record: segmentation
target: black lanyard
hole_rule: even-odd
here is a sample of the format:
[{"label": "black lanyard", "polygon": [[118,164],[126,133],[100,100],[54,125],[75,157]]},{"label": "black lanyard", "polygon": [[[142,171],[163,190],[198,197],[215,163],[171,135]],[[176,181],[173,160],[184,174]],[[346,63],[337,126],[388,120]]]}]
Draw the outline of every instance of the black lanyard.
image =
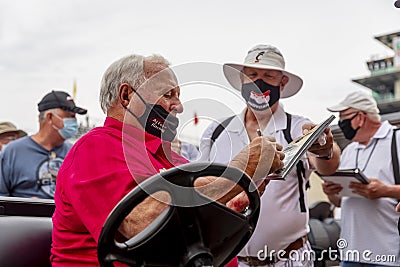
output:
[{"label": "black lanyard", "polygon": [[[361,170],[362,172],[366,169],[366,165],[367,166],[372,155],[375,149],[379,139],[376,139],[374,144],[368,157],[363,169]],[[358,158],[360,149],[357,149],[356,158],[356,168],[358,168]]]}]

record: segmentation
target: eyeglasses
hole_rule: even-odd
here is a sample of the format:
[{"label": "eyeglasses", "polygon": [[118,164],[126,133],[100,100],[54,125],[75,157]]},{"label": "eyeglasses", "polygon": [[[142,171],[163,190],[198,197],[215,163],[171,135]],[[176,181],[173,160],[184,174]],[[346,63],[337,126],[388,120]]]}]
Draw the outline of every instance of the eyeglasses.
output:
[{"label": "eyeglasses", "polygon": [[343,120],[343,118],[350,116],[348,115],[356,114],[362,111],[353,111],[355,112],[351,112],[346,114],[340,114],[339,116],[339,120]]},{"label": "eyeglasses", "polygon": [[53,113],[52,111],[52,114],[61,120],[63,120],[63,118],[54,111]]},{"label": "eyeglasses", "polygon": [[5,145],[17,139],[18,139],[18,135],[16,134],[12,135],[7,135],[0,137],[0,146],[1,144]]},{"label": "eyeglasses", "polygon": [[7,136],[3,137],[0,137],[0,140],[8,141],[8,142],[16,140],[18,137],[16,136]]}]

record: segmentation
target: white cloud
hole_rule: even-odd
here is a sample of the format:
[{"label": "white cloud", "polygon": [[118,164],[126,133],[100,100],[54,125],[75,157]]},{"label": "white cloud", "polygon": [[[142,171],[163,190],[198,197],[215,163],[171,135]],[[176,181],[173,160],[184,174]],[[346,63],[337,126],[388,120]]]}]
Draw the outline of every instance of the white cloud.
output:
[{"label": "white cloud", "polygon": [[100,121],[104,118],[98,103],[98,93],[101,76],[110,63],[129,53],[149,54],[156,53],[162,54],[174,64],[197,61],[204,61],[220,63],[242,61],[248,49],[258,43],[268,43],[276,45],[285,55],[288,69],[300,75],[305,81],[304,88],[297,96],[283,101],[290,112],[303,114],[318,122],[328,115],[325,107],[338,101],[353,89],[361,87],[351,82],[352,78],[369,75],[364,62],[373,54],[390,54],[389,50],[375,40],[373,36],[399,30],[400,20],[399,11],[390,0],[342,0],[326,2],[317,0],[301,1],[210,1],[130,1],[126,0],[106,1],[81,1],[28,0],[24,1],[0,1],[0,79],[2,83],[0,103],[0,120],[14,121],[18,126],[31,132],[37,129],[36,106],[40,99],[52,88],[63,88],[71,93],[74,78],[78,84],[78,104],[88,108],[91,117]]}]

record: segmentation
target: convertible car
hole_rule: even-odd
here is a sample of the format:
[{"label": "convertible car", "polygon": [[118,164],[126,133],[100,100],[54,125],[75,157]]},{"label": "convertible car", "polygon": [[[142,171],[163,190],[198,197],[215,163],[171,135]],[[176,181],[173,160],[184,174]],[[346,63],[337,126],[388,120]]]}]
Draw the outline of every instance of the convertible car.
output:
[{"label": "convertible car", "polygon": [[[98,248],[98,258],[101,266],[113,266],[113,262],[117,261],[132,266],[180,266],[184,267],[205,266],[224,266],[237,254],[250,238],[257,223],[260,201],[255,185],[246,174],[235,168],[216,164],[206,165],[199,163],[192,163],[172,169],[149,178],[123,198],[110,214],[104,225],[100,236]],[[54,200],[0,197],[0,265],[14,267],[44,267],[51,266],[49,259],[50,255],[52,224],[51,217],[55,209]],[[168,192],[171,198],[171,204],[159,217],[140,233],[128,240],[118,242],[115,237],[119,226],[127,214],[150,194],[161,190]],[[203,195],[193,187],[194,181],[199,177],[208,175],[228,178],[237,183],[246,191],[250,201],[248,208],[242,213],[235,212]],[[333,221],[330,204],[325,202],[310,207],[310,232],[309,239],[315,251],[326,249],[338,238],[340,227]],[[315,265],[325,266],[325,259]],[[161,251],[156,256],[150,251]],[[175,240],[173,247],[168,240]],[[225,224],[215,223],[223,220]],[[195,205],[187,205],[188,201]]]},{"label": "convertible car", "polygon": [[[98,253],[99,262],[101,266],[113,266],[113,262],[117,261],[132,266],[180,266],[184,267],[205,266],[224,266],[235,256],[246,243],[251,236],[256,225],[259,213],[260,199],[255,185],[248,176],[238,169],[216,164],[193,163],[180,166],[156,175],[148,179],[135,188],[121,200],[111,213],[104,224],[99,240]],[[51,217],[55,209],[54,202],[50,200],[7,197],[0,197],[0,265],[14,267],[25,266],[34,267],[51,266],[49,261],[50,253],[52,224]],[[129,212],[151,194],[159,191],[164,191],[170,194],[170,205],[161,215],[140,233],[128,240],[117,241],[116,235],[119,226]],[[194,181],[201,176],[217,176],[232,180],[242,187],[246,192],[250,201],[248,208],[242,213],[236,212],[217,202],[212,200],[194,188]],[[168,240],[175,240],[173,246]],[[160,251],[156,255],[151,251]],[[224,224],[216,223],[224,220]],[[163,249],[168,246],[168,250]]]},{"label": "convertible car", "polygon": [[55,208],[54,201],[42,199],[31,199],[11,197],[0,197],[0,265],[3,266],[51,266],[49,261],[50,253],[52,224],[51,217]]}]

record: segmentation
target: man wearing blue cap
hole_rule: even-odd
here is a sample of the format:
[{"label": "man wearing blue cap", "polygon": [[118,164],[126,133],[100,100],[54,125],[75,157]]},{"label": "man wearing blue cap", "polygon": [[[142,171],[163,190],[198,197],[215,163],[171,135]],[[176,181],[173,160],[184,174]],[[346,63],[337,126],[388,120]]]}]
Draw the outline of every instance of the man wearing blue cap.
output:
[{"label": "man wearing blue cap", "polygon": [[38,103],[39,117],[39,131],[34,135],[21,138],[9,144],[5,150],[1,152],[0,161],[0,196],[50,198],[54,198],[55,184],[58,170],[62,163],[64,158],[71,147],[71,143],[64,141],[74,136],[77,132],[78,126],[75,114],[86,114],[87,110],[76,106],[72,98],[68,93],[61,91],[51,91]]}]

